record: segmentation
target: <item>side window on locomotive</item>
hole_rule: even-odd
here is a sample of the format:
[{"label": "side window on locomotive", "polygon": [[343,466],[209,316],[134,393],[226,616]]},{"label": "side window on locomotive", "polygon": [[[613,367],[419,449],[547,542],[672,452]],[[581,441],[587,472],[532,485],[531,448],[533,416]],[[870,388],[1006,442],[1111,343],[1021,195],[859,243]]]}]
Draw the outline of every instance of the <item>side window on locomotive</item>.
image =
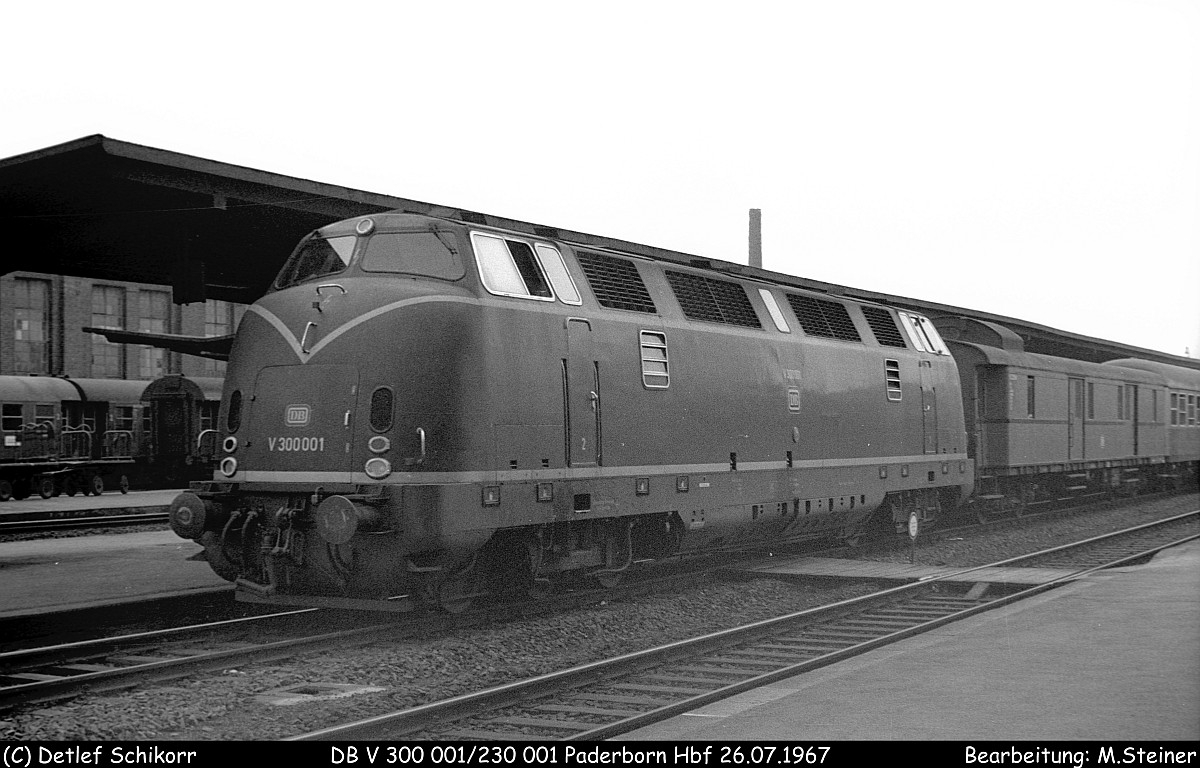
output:
[{"label": "side window on locomotive", "polygon": [[898,314],[911,339],[919,350],[941,355],[948,355],[949,351],[930,320],[922,316],[905,312],[899,312]]},{"label": "side window on locomotive", "polygon": [[535,247],[540,260],[549,278],[551,284],[560,301],[570,305],[580,305],[582,301],[572,278],[558,250],[550,245],[538,243]]},{"label": "side window on locomotive", "polygon": [[482,281],[487,291],[499,295],[515,296],[553,302],[553,294],[541,265],[528,243],[481,233],[473,232],[471,236]]},{"label": "side window on locomotive", "polygon": [[353,235],[328,238],[312,237],[305,241],[286,263],[276,279],[275,285],[277,289],[287,288],[318,277],[343,271],[349,264],[357,237]]},{"label": "side window on locomotive", "polygon": [[457,281],[466,273],[451,233],[424,232],[378,233],[372,236],[368,242],[361,262],[363,271],[417,275]]}]

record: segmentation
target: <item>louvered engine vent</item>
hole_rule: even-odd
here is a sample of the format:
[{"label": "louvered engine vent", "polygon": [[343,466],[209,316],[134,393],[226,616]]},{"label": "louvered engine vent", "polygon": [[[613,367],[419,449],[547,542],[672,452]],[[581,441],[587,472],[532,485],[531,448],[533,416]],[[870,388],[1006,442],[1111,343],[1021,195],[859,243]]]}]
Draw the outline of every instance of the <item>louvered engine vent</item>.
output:
[{"label": "louvered engine vent", "polygon": [[905,348],[906,344],[890,312],[883,308],[870,306],[862,306],[861,309],[879,344],[885,346]]},{"label": "louvered engine vent", "polygon": [[851,319],[845,306],[839,303],[790,293],[786,296],[803,329],[807,335],[857,342],[861,342],[861,338]]},{"label": "louvered engine vent", "polygon": [[667,270],[666,276],[686,317],[691,319],[757,328],[761,328],[761,324],[742,286],[737,283],[712,279],[698,275]]},{"label": "louvered engine vent", "polygon": [[577,258],[599,303],[605,307],[653,314],[657,311],[654,302],[646,288],[634,263],[628,260],[615,258],[602,254],[579,252]]}]

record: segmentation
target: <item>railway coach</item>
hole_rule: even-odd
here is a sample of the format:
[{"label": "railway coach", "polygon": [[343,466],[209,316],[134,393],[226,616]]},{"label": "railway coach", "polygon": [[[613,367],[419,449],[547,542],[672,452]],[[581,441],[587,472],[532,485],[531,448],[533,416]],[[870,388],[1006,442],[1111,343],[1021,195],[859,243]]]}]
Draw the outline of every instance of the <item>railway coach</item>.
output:
[{"label": "railway coach", "polygon": [[1111,366],[1135,369],[1152,373],[1160,377],[1165,391],[1164,399],[1168,412],[1162,419],[1166,433],[1167,463],[1161,478],[1164,482],[1178,488],[1196,489],[1200,466],[1200,416],[1197,412],[1200,407],[1200,372],[1194,370],[1147,360],[1131,359],[1117,359],[1104,363]]},{"label": "railway coach", "polygon": [[577,577],[611,584],[636,562],[744,544],[821,537],[855,538],[873,513],[902,524],[914,513],[927,521],[971,494],[973,484],[957,367],[930,321],[919,314],[808,290],[684,257],[658,258],[488,227],[465,220],[392,213],[334,223],[303,239],[267,294],[249,309],[236,334],[223,389],[219,471],[172,503],[172,526],[179,535],[200,542],[214,571],[237,583],[239,598],[259,601],[385,607],[387,598],[408,594],[455,611],[490,589],[525,591]]},{"label": "railway coach", "polygon": [[107,487],[126,492],[132,487],[178,487],[188,480],[211,476],[216,445],[215,424],[222,380],[169,375],[154,381],[28,376],[0,376],[0,501],[37,494],[46,499],[64,492],[72,496],[80,492],[98,495]]},{"label": "railway coach", "polygon": [[63,492],[72,495],[78,492],[99,494],[104,490],[106,476],[125,493],[129,487],[129,476],[141,452],[141,393],[146,383],[137,381],[26,376],[0,376],[0,413],[3,444],[0,448],[0,500],[23,499],[36,492],[45,499]]},{"label": "railway coach", "polygon": [[1188,428],[1185,408],[1189,394],[1195,398],[1200,373],[1175,366],[1135,359],[1115,360],[1101,364],[1026,352],[1021,338],[1004,326],[965,317],[939,316],[934,318],[958,364],[963,393],[969,453],[976,463],[977,483],[970,505],[979,516],[1023,512],[1029,505],[1089,495],[1113,495],[1194,485],[1200,451],[1197,430]]}]

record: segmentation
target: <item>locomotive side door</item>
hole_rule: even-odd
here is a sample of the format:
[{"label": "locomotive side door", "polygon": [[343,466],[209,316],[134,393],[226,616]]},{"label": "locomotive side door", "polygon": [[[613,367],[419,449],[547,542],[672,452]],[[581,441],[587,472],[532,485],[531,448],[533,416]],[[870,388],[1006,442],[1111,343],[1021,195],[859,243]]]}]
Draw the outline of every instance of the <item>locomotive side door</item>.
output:
[{"label": "locomotive side door", "polygon": [[567,453],[568,466],[597,466],[600,462],[600,392],[598,363],[593,359],[590,321],[572,317],[565,321],[567,336],[567,359],[563,360]]},{"label": "locomotive side door", "polygon": [[1079,378],[1069,378],[1068,426],[1068,460],[1077,460],[1085,458],[1084,407],[1084,380]]},{"label": "locomotive side door", "polygon": [[919,360],[923,433],[923,452],[927,454],[936,454],[938,450],[938,438],[936,389],[933,383],[932,364],[929,360]]}]

